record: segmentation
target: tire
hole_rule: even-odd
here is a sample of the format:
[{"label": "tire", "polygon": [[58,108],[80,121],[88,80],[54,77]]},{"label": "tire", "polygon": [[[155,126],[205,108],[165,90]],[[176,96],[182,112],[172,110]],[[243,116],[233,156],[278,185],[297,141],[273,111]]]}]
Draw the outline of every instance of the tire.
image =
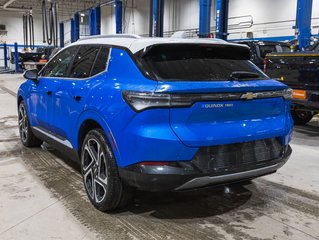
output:
[{"label": "tire", "polygon": [[126,206],[133,200],[134,194],[134,189],[126,184],[120,179],[116,162],[110,146],[102,129],[93,129],[87,133],[82,145],[81,152],[81,168],[85,189],[89,199],[94,206],[94,207],[103,212],[118,209]]},{"label": "tire", "polygon": [[295,125],[305,125],[309,122],[310,122],[314,115],[312,112],[308,111],[298,111],[292,110],[291,113]]},{"label": "tire", "polygon": [[32,131],[29,121],[24,101],[21,101],[19,105],[18,112],[18,119],[19,129],[20,139],[23,145],[27,147],[39,147],[42,143],[42,141],[35,136]]}]

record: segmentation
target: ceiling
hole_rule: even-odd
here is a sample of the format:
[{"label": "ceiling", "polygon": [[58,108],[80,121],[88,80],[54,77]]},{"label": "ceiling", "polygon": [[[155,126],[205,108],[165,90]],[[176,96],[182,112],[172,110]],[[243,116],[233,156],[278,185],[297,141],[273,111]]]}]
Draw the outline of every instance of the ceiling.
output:
[{"label": "ceiling", "polygon": [[[58,10],[58,15],[60,19],[63,18],[72,16],[75,12],[90,8],[102,3],[108,2],[111,0],[54,0],[57,2]],[[32,9],[32,13],[37,14],[41,14],[42,12],[42,0],[0,0],[0,10],[5,11],[22,11],[23,13],[24,8],[27,12],[31,7]],[[46,0],[47,9],[50,5],[50,1]],[[2,8],[6,4],[7,4],[6,9]]]}]

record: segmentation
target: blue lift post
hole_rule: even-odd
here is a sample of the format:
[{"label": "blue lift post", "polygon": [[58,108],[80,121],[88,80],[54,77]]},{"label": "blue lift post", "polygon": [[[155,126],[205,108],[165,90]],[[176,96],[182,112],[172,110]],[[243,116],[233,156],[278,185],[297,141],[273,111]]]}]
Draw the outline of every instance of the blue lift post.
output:
[{"label": "blue lift post", "polygon": [[60,31],[59,30],[60,36],[60,47],[63,48],[64,46],[64,23],[62,22],[61,21],[59,25]]},{"label": "blue lift post", "polygon": [[209,36],[210,32],[211,13],[211,0],[200,0],[200,6],[199,25],[199,34],[198,34],[200,38],[206,38]]},{"label": "blue lift post", "polygon": [[80,37],[80,15],[78,12],[74,14],[74,27],[73,31],[74,29],[73,35],[74,33],[74,41],[77,41]]},{"label": "blue lift post", "polygon": [[[98,6],[93,9],[93,23],[91,23],[93,26],[93,34],[90,35],[100,35],[101,33],[101,10],[100,6]],[[121,18],[122,20],[122,17]],[[122,29],[121,30],[122,32]]]},{"label": "blue lift post", "polygon": [[228,30],[228,14],[229,0],[216,0],[216,38],[227,40]]},{"label": "blue lift post", "polygon": [[314,2],[311,0],[298,0],[297,3],[296,24],[295,29],[297,37],[298,35],[298,40],[299,50],[303,50],[310,45],[311,29],[312,4]]},{"label": "blue lift post", "polygon": [[164,0],[154,0],[153,7],[154,5],[154,32],[156,37],[163,37],[164,21]]},{"label": "blue lift post", "polygon": [[122,32],[122,27],[123,23],[122,25],[123,11],[123,5],[122,1],[118,0],[115,0],[115,10],[116,26],[116,32],[117,34],[121,34]]},{"label": "blue lift post", "polygon": [[15,73],[18,73],[19,71],[19,58],[18,49],[18,45],[15,41],[14,46],[14,55],[15,69]]},{"label": "blue lift post", "polygon": [[4,52],[4,68],[7,69],[8,67],[8,62],[7,59],[8,61],[7,54],[7,44],[5,43],[3,44]]},{"label": "blue lift post", "polygon": [[94,35],[93,23],[94,19],[93,10],[94,9],[90,8],[88,10],[88,19],[89,33],[90,35]]}]

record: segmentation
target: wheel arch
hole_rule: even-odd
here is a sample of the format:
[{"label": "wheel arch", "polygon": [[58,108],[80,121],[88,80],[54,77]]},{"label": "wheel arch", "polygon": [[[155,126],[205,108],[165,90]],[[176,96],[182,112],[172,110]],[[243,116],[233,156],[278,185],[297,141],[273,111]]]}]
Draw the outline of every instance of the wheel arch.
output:
[{"label": "wheel arch", "polygon": [[101,128],[104,132],[107,139],[111,146],[114,156],[117,161],[120,157],[119,151],[118,151],[115,139],[114,138],[111,130],[109,126],[102,116],[97,112],[93,110],[87,110],[80,115],[78,122],[77,129],[75,138],[76,140],[75,148],[77,148],[79,155],[80,157],[80,155],[82,144],[86,134],[91,130],[97,128]]}]

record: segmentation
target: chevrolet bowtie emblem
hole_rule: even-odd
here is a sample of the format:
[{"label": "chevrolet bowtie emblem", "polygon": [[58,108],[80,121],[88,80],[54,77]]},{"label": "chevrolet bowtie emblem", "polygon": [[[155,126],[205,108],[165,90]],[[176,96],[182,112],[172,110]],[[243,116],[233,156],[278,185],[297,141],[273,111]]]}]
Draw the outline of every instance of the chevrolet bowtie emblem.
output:
[{"label": "chevrolet bowtie emblem", "polygon": [[243,99],[251,100],[252,99],[257,98],[257,94],[252,92],[248,92],[244,94],[240,97]]}]

